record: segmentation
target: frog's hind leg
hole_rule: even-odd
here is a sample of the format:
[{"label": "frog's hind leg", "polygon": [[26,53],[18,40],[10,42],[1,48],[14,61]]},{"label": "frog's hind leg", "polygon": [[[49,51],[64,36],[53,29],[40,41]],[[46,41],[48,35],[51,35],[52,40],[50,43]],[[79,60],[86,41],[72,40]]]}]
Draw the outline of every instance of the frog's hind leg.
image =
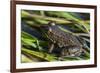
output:
[{"label": "frog's hind leg", "polygon": [[70,56],[75,57],[76,57],[80,56],[82,52],[82,48],[80,47],[73,47],[69,48],[69,50]]},{"label": "frog's hind leg", "polygon": [[64,48],[63,47],[59,55],[58,60],[63,61],[64,61],[64,59],[67,55],[67,58],[69,54],[68,49]]},{"label": "frog's hind leg", "polygon": [[63,56],[68,56],[69,54],[68,49],[64,48],[63,48],[60,54],[61,58]]},{"label": "frog's hind leg", "polygon": [[62,49],[61,54],[59,58],[59,60],[64,60],[64,58],[69,57],[69,58],[73,58],[77,57],[81,55],[82,49],[79,47],[67,47]]}]

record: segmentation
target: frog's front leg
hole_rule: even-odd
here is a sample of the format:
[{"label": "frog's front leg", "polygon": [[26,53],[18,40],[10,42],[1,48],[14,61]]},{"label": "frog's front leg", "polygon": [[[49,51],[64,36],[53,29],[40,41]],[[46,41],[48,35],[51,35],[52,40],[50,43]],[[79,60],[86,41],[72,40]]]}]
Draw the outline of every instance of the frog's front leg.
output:
[{"label": "frog's front leg", "polygon": [[48,52],[51,53],[52,53],[52,52],[54,48],[54,43],[49,43],[49,48]]}]

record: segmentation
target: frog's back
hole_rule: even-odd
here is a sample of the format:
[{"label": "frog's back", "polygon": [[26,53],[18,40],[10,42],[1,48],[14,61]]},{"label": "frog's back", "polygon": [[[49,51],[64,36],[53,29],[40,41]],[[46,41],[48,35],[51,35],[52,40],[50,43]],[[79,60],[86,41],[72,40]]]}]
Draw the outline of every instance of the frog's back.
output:
[{"label": "frog's back", "polygon": [[67,33],[63,31],[59,28],[57,27],[59,26],[55,26],[51,27],[52,31],[48,31],[49,39],[54,43],[55,43],[60,47],[73,46],[78,45],[76,46],[80,45],[78,46],[82,45],[80,43],[75,36],[70,33]]}]

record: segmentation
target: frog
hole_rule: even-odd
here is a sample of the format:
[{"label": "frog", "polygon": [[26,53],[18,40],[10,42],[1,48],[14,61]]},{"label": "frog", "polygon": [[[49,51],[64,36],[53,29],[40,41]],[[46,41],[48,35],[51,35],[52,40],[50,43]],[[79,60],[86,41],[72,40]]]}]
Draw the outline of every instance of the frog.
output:
[{"label": "frog", "polygon": [[41,26],[41,28],[44,36],[45,34],[46,38],[47,39],[48,39],[49,44],[48,53],[52,53],[56,46],[61,49],[60,53],[59,54],[60,57],[77,57],[81,55],[83,51],[82,48],[83,45],[81,43],[77,38],[78,37],[72,34],[73,33],[66,32],[61,30],[58,25],[54,22],[49,22],[48,25]]}]

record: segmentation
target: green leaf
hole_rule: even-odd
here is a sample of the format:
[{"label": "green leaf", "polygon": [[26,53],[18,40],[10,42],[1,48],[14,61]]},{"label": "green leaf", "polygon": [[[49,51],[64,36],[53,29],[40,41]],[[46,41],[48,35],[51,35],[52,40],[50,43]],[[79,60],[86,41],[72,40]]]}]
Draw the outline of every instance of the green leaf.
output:
[{"label": "green leaf", "polygon": [[34,61],[32,60],[23,54],[21,56],[22,61],[21,59],[22,64],[23,63],[26,63],[29,62],[27,63],[32,62]]},{"label": "green leaf", "polygon": [[45,52],[36,51],[27,49],[26,48],[22,48],[22,52],[27,52],[25,53],[29,54],[34,57],[35,56],[38,58],[43,59],[47,61],[56,61],[57,59],[58,58],[53,55],[51,55]]},{"label": "green leaf", "polygon": [[32,40],[30,39],[36,40],[38,39],[33,36],[23,31],[21,33],[21,37],[26,38]]}]

